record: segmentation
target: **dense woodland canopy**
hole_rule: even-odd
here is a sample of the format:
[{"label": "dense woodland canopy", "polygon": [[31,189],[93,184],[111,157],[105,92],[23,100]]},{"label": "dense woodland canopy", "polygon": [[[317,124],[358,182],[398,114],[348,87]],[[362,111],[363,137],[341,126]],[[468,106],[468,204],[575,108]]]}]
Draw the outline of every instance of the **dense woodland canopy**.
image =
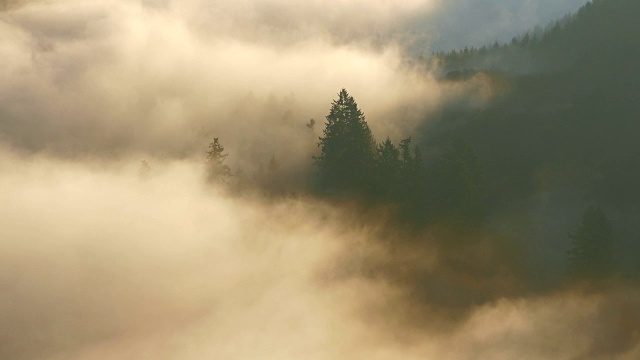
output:
[{"label": "dense woodland canopy", "polygon": [[354,197],[383,204],[399,206],[400,212],[422,226],[434,221],[453,221],[458,226],[477,223],[484,214],[484,189],[482,169],[472,148],[464,143],[458,143],[448,149],[435,161],[427,164],[422,157],[420,147],[413,146],[411,137],[402,140],[396,145],[388,138],[377,144],[366,122],[365,117],[352,96],[343,88],[333,103],[326,121],[324,135],[319,140],[320,155],[314,159],[318,169],[318,184],[314,190],[321,194],[337,197]]}]

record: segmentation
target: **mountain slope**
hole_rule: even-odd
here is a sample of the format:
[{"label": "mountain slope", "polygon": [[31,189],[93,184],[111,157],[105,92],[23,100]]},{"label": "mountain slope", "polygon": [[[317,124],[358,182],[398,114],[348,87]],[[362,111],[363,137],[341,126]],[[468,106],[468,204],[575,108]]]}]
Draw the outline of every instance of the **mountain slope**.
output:
[{"label": "mountain slope", "polygon": [[506,83],[505,89],[483,108],[446,107],[422,128],[423,140],[428,153],[437,154],[460,139],[473,147],[484,165],[489,191],[490,210],[498,223],[516,213],[528,216],[528,227],[513,229],[545,252],[550,248],[560,249],[567,246],[566,234],[572,231],[579,213],[590,204],[602,205],[610,215],[618,236],[617,252],[623,267],[638,269],[640,228],[637,220],[640,215],[640,91],[640,21],[640,2],[633,0],[596,0],[580,9],[577,14],[552,27],[542,36],[526,35],[508,45],[459,52],[438,56],[446,75],[442,81],[457,81],[482,74]]}]

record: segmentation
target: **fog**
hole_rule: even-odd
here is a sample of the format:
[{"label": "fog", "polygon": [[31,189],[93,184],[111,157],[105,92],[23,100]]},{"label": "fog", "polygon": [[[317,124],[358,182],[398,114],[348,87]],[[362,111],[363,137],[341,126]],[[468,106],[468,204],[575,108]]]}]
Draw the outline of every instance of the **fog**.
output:
[{"label": "fog", "polygon": [[[66,0],[52,2],[30,1],[8,1],[0,15],[0,33],[4,34],[0,52],[5,64],[0,70],[0,118],[2,141],[27,152],[51,152],[67,157],[80,156],[119,157],[135,152],[142,156],[182,157],[200,156],[211,136],[218,136],[233,155],[229,161],[257,163],[267,161],[269,156],[292,157],[288,162],[299,165],[309,156],[331,101],[343,86],[355,96],[376,136],[398,138],[409,136],[429,112],[453,95],[404,52],[412,40],[403,26],[420,17],[438,17],[446,8],[443,3],[432,0],[367,2],[367,7],[360,1],[307,2],[301,4],[290,1],[81,1]],[[311,135],[304,126],[312,117],[318,124]],[[288,143],[286,150],[274,144]]]},{"label": "fog", "polygon": [[[146,178],[140,178],[134,163],[91,166],[47,158],[3,156],[0,183],[2,301],[0,305],[3,359],[188,359],[214,358],[236,359],[333,359],[337,358],[410,359],[437,358],[461,359],[478,358],[568,359],[600,355],[632,360],[640,354],[637,329],[632,328],[639,315],[636,304],[640,293],[612,285],[607,296],[573,289],[545,296],[506,298],[471,307],[470,313],[456,320],[443,320],[434,309],[411,300],[411,289],[391,281],[389,277],[369,275],[367,266],[386,261],[390,254],[376,238],[384,221],[364,222],[329,204],[307,199],[260,200],[234,197],[201,181],[200,164],[170,161]],[[420,261],[427,271],[440,272],[436,256]]]},{"label": "fog", "polygon": [[[391,220],[388,209],[333,202],[302,193],[273,198],[206,182],[203,162],[208,143],[216,136],[224,144],[235,180],[243,172],[253,177],[274,156],[295,187],[305,183],[330,104],[342,87],[356,97],[377,139],[410,137],[445,102],[482,107],[497,91],[481,74],[465,82],[441,82],[406,52],[417,39],[405,30],[419,18],[430,18],[446,12],[446,2],[433,0],[393,1],[342,0],[297,2],[288,0],[7,1],[0,5],[0,158],[0,359],[431,359],[550,359],[601,358],[634,359],[640,356],[639,312],[640,289],[617,280],[603,285],[605,292],[577,286],[533,295],[524,290],[504,291],[503,272],[481,284],[483,295],[479,301],[473,292],[477,278],[455,269],[435,230],[401,231]],[[487,264],[501,256],[480,245],[474,248]],[[140,160],[148,161],[151,170],[140,172]],[[313,117],[316,126],[305,126]],[[457,295],[456,304],[446,302]]]},{"label": "fog", "polygon": [[[341,19],[361,8],[357,3],[341,1],[300,5],[290,2],[228,2],[170,1],[146,2],[59,1],[55,2],[29,2],[3,12],[0,24],[4,39],[0,54],[8,63],[0,70],[3,138],[15,147],[31,151],[46,151],[71,156],[82,154],[117,156],[132,152],[171,157],[190,156],[206,147],[208,138],[202,139],[203,134],[219,136],[237,159],[253,157],[256,147],[263,154],[305,149],[309,139],[304,125],[311,118],[318,120],[319,127],[335,94],[343,87],[348,88],[370,115],[368,120],[376,133],[404,136],[439,98],[440,91],[431,77],[406,61],[398,45],[390,42],[373,46],[340,26],[335,33],[346,34],[348,41],[340,41],[330,31],[332,24],[354,23]],[[386,2],[378,2],[356,17],[366,24],[384,27],[385,22],[429,3],[406,4],[398,9]],[[283,140],[292,145],[287,149],[275,149]],[[315,19],[318,13],[336,14],[324,19]],[[264,13],[268,9],[281,15],[274,17]],[[327,11],[331,5],[341,10]]]}]

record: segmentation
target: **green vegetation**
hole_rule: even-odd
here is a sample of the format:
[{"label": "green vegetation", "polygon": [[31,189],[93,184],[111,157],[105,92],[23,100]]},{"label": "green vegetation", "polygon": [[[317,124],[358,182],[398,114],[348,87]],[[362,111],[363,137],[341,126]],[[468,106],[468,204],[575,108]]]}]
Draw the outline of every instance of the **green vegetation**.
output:
[{"label": "green vegetation", "polygon": [[[640,57],[640,23],[636,20],[640,10],[640,2],[633,0],[595,0],[585,5],[577,13],[551,25],[545,30],[539,29],[514,39],[512,43],[435,55],[433,61],[440,64],[442,82],[457,82],[475,79],[492,85],[491,100],[481,107],[453,104],[445,107],[418,131],[428,159],[442,153],[456,143],[464,142],[473,149],[482,166],[484,186],[485,221],[500,224],[522,242],[535,276],[553,277],[570,262],[574,272],[587,273],[585,266],[600,274],[608,274],[609,270],[588,260],[582,266],[574,248],[571,258],[557,256],[575,245],[563,235],[575,229],[574,217],[593,203],[610,214],[610,225],[617,236],[608,238],[611,256],[623,274],[639,276],[640,230],[640,146],[638,142],[640,131],[640,68],[636,62]],[[582,230],[573,235],[582,239]]]},{"label": "green vegetation", "polygon": [[482,217],[484,196],[482,168],[472,148],[463,143],[457,144],[444,152],[441,157],[432,162],[425,163],[418,147],[412,148],[412,138],[402,139],[397,147],[388,137],[374,147],[375,141],[363,114],[352,97],[344,88],[333,103],[328,116],[323,136],[319,140],[320,156],[315,158],[319,178],[317,190],[319,194],[344,197],[354,197],[385,204],[392,204],[399,207],[401,213],[409,215],[413,222],[425,224],[433,220],[452,222],[458,226],[470,224],[475,226]]},{"label": "green vegetation", "polygon": [[411,153],[412,138],[404,140],[397,146],[387,139],[371,152],[369,144],[366,152],[372,167],[358,171],[362,183],[374,192],[366,192],[376,201],[397,206],[400,218],[420,226],[436,224],[458,229],[481,229],[508,238],[523,254],[531,277],[545,284],[559,278],[567,266],[587,278],[611,274],[610,268],[582,249],[592,221],[601,210],[590,210],[571,240],[564,235],[575,230],[575,217],[591,204],[595,204],[612,215],[606,226],[617,235],[600,237],[606,243],[594,250],[617,266],[618,272],[631,276],[640,275],[638,234],[640,230],[640,146],[638,142],[640,131],[640,45],[639,2],[631,0],[596,0],[587,4],[576,13],[550,25],[546,30],[539,29],[514,39],[511,43],[436,55],[435,60],[442,66],[442,81],[464,81],[481,73],[494,87],[491,101],[481,107],[457,103],[446,106],[414,134],[418,147]]},{"label": "green vegetation", "polygon": [[358,107],[353,97],[348,94],[346,90],[342,89],[337,100],[333,102],[329,114],[326,118],[326,127],[318,145],[321,151],[320,155],[314,159],[320,170],[320,187],[327,192],[341,194],[347,192],[372,193],[372,175],[375,163],[375,141],[362,112]]},{"label": "green vegetation", "polygon": [[[447,53],[438,53],[434,56],[443,67],[444,72],[453,77],[473,71],[492,71],[522,74],[539,73],[564,70],[589,61],[594,52],[613,51],[613,56],[617,52],[627,50],[637,46],[640,40],[637,35],[638,31],[637,17],[640,12],[640,3],[634,0],[593,0],[584,5],[576,14],[568,15],[544,28],[538,27],[523,35],[514,37],[510,43],[506,44],[497,43],[477,49],[473,47]],[[602,59],[592,58],[598,61]]]},{"label": "green vegetation", "polygon": [[[463,81],[482,73],[482,79],[501,86],[492,90],[490,101],[479,108],[458,102],[445,106],[410,137],[395,144],[390,138],[377,142],[354,98],[343,88],[332,103],[318,145],[319,153],[314,159],[316,173],[307,192],[328,199],[350,199],[369,206],[382,206],[393,211],[398,221],[408,229],[436,229],[448,239],[447,250],[463,251],[455,243],[465,241],[466,250],[478,247],[478,253],[453,258],[457,269],[470,268],[469,278],[479,262],[499,270],[503,279],[524,272],[519,281],[543,284],[557,283],[568,267],[573,278],[591,279],[610,276],[615,262],[618,273],[629,276],[640,275],[638,235],[640,231],[640,148],[637,137],[640,132],[640,44],[640,26],[635,15],[640,14],[640,2],[628,0],[596,0],[584,6],[579,12],[547,27],[514,39],[511,43],[436,55],[434,59],[442,66],[442,82]],[[209,154],[212,178],[228,177],[230,172],[224,161],[223,149],[215,139]],[[590,204],[577,228],[574,219]],[[273,156],[269,164],[270,172],[280,167]],[[306,126],[312,129],[316,121],[311,120]],[[602,210],[612,215],[609,221]],[[564,235],[575,230],[570,239]]]}]

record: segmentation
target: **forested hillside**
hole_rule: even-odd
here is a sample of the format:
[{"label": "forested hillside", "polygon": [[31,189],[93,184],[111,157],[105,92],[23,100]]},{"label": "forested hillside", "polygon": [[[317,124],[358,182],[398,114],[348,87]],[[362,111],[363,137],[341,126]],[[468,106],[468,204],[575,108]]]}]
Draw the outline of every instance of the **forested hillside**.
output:
[{"label": "forested hillside", "polygon": [[[436,57],[441,63],[444,72],[464,70],[476,70],[518,73],[541,73],[562,70],[578,65],[596,53],[605,54],[613,51],[613,55],[638,46],[637,26],[637,18],[640,13],[640,3],[630,0],[595,0],[588,3],[576,12],[543,27],[539,26],[520,36],[514,36],[511,42],[507,44],[494,43],[478,48],[466,48],[446,53],[437,53]],[[602,63],[603,59],[598,59],[599,63],[603,65],[612,63]]]},{"label": "forested hillside", "polygon": [[615,253],[619,268],[624,273],[638,273],[640,256],[640,189],[640,145],[637,140],[640,132],[640,24],[637,20],[640,15],[640,2],[633,0],[596,0],[587,4],[576,13],[552,25],[544,31],[539,30],[514,39],[512,43],[435,55],[434,62],[439,63],[443,81],[458,82],[482,75],[504,84],[487,105],[472,108],[453,105],[443,108],[434,119],[426,122],[422,129],[422,141],[427,157],[434,157],[455,143],[464,142],[474,149],[483,167],[487,190],[487,201],[490,217],[526,239],[525,245],[534,259],[531,266],[543,272],[560,265],[559,249],[567,248],[566,234],[574,229],[581,213],[590,206],[602,207],[612,223]]},{"label": "forested hillside", "polygon": [[[453,301],[473,303],[529,291],[554,289],[572,278],[580,281],[617,276],[628,279],[640,275],[640,150],[640,71],[636,65],[640,55],[640,27],[634,19],[640,14],[639,3],[627,0],[598,0],[587,4],[577,12],[542,30],[515,38],[510,44],[438,54],[430,61],[441,74],[439,85],[464,88],[468,84],[481,84],[482,101],[467,101],[462,93],[427,117],[415,133],[394,143],[386,134],[373,134],[366,120],[365,111],[344,88],[331,105],[312,162],[314,167],[303,193],[337,204],[357,207],[358,211],[390,214],[391,249],[409,246],[412,252],[427,257],[434,251],[439,252],[441,272],[423,274],[420,269],[408,270],[399,281],[411,281],[427,301],[451,305]],[[231,175],[229,168],[222,164],[226,155],[216,137],[210,147],[211,174]],[[276,181],[261,181],[269,194],[292,194],[291,179],[285,176]],[[278,161],[272,156],[266,178],[277,179]],[[396,275],[397,263],[378,270]],[[232,183],[242,183],[245,176],[240,174]],[[466,296],[452,296],[464,288]],[[305,126],[313,130],[315,119]]]}]

